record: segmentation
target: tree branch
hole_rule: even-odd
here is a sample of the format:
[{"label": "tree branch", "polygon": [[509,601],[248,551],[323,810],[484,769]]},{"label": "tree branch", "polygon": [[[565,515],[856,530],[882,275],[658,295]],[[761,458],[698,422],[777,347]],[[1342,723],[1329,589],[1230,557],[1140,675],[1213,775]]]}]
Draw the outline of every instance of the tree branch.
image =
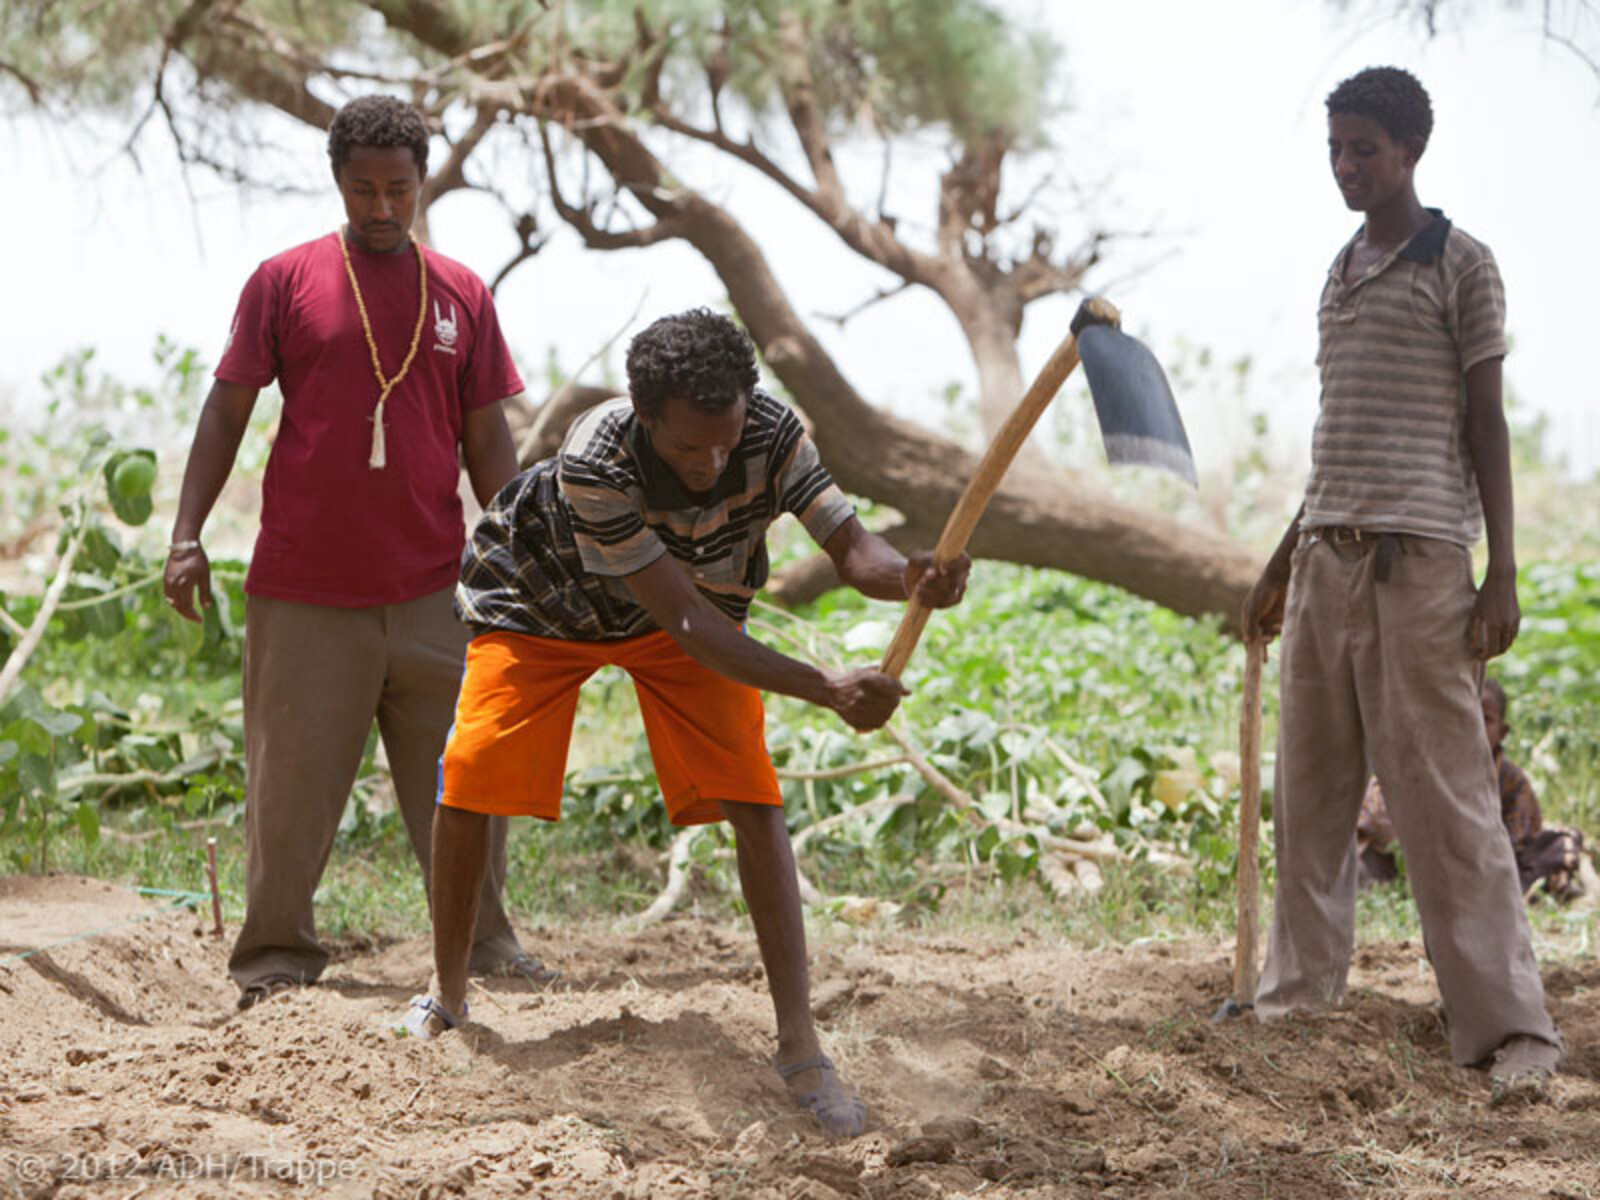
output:
[{"label": "tree branch", "polygon": [[814,313],[819,319],[829,321],[842,329],[850,319],[876,304],[899,295],[913,286],[911,281],[904,280],[892,287],[879,289],[871,296],[839,314]]},{"label": "tree branch", "polygon": [[532,212],[517,215],[512,226],[519,239],[519,250],[497,272],[489,285],[490,294],[497,296],[499,287],[516,268],[539,252],[548,241],[549,235],[539,232],[536,218]]},{"label": "tree branch", "polygon": [[[225,29],[218,28],[218,38],[204,42],[194,51],[183,51],[202,78],[214,77],[222,79],[248,99],[273,107],[293,118],[318,129],[327,129],[336,110],[309,90],[307,80],[314,70],[306,67],[291,73],[280,64],[284,56],[266,53],[271,47],[252,46],[239,42],[229,45]],[[253,35],[258,32],[234,11],[225,16],[224,24],[233,23]]]},{"label": "tree branch", "polygon": [[59,561],[56,574],[47,588],[40,606],[27,630],[11,651],[0,670],[0,701],[1,703],[19,678],[22,669],[42,640],[46,627],[60,602],[70,578],[73,564],[83,544],[84,534],[81,525],[73,534]]},{"label": "tree branch", "polygon": [[464,170],[466,162],[497,122],[499,113],[494,109],[478,108],[472,125],[450,148],[450,154],[443,166],[431,174],[424,185],[421,201],[424,209],[448,192],[470,186],[465,179]]},{"label": "tree branch", "polygon": [[41,108],[45,107],[44,98],[44,89],[37,81],[18,67],[8,61],[0,60],[0,74],[8,75],[18,81],[27,93],[30,101],[36,107]]},{"label": "tree branch", "polygon": [[1053,261],[1053,240],[1047,231],[1040,229],[1035,232],[1031,256],[1011,270],[1013,283],[1022,302],[1026,304],[1045,296],[1070,291],[1079,287],[1085,275],[1100,262],[1102,245],[1110,238],[1104,231],[1096,231],[1078,251],[1061,262]]},{"label": "tree branch", "polygon": [[547,129],[541,124],[540,135],[549,186],[550,201],[561,219],[579,234],[589,248],[607,250],[647,247],[682,235],[682,228],[669,218],[664,217],[643,228],[621,231],[602,229],[593,220],[594,202],[579,207],[568,202],[561,191],[556,164]]},{"label": "tree branch", "polygon": [[614,928],[620,931],[639,930],[662,920],[669,915],[681,897],[689,881],[691,856],[694,844],[711,826],[702,824],[688,827],[675,835],[669,855],[667,880],[662,890],[647,908],[634,916],[622,919],[615,923]]},{"label": "tree branch", "polygon": [[473,50],[470,27],[445,5],[431,0],[367,0],[368,7],[379,14],[388,26],[402,30],[424,45],[453,58],[467,55]]}]

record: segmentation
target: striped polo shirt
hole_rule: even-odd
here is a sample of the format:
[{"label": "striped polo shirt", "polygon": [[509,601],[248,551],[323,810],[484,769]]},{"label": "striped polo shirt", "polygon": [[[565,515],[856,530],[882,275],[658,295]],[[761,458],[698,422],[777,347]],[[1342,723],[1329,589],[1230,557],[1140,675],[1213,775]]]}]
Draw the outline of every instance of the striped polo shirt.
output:
[{"label": "striped polo shirt", "polygon": [[1478,491],[1466,437],[1465,374],[1474,364],[1506,354],[1503,286],[1490,249],[1458,229],[1435,209],[1432,222],[1402,247],[1383,258],[1358,279],[1346,284],[1343,270],[1354,239],[1336,256],[1323,290],[1319,310],[1321,408],[1313,439],[1311,476],[1306,495],[1304,526],[1340,525],[1439,538],[1470,546],[1478,540],[1482,522]]},{"label": "striped polo shirt", "polygon": [[701,592],[734,622],[743,622],[751,600],[769,576],[766,530],[783,512],[794,513],[817,543],[824,543],[855,511],[824,468],[799,419],[787,406],[758,389],[748,404],[743,433],[716,485],[708,493],[690,494],[657,454],[627,397],[609,401],[585,413],[570,429],[559,454],[518,475],[494,498],[477,523],[465,549],[456,597],[457,613],[476,633],[499,630],[570,640],[601,641],[654,633],[656,624],[634,600],[623,580],[669,553],[685,565]]}]

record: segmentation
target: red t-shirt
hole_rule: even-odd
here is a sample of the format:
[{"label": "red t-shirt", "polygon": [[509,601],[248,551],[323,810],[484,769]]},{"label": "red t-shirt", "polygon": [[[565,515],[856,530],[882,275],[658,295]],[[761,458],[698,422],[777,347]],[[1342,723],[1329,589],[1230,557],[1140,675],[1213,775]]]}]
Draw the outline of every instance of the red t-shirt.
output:
[{"label": "red t-shirt", "polygon": [[[464,536],[457,453],[466,410],[500,401],[523,390],[486,287],[474,272],[426,249],[428,305],[418,352],[405,378],[385,403],[386,467],[368,467],[375,410],[380,390],[335,233],[266,260],[245,285],[216,377],[257,389],[277,380],[283,397],[281,420],[265,472],[261,526],[245,586],[252,595],[339,607],[365,607],[406,601],[449,587],[457,577]],[[397,374],[410,344],[418,313],[418,269],[414,251],[376,256],[350,245],[350,252],[386,376]]]}]

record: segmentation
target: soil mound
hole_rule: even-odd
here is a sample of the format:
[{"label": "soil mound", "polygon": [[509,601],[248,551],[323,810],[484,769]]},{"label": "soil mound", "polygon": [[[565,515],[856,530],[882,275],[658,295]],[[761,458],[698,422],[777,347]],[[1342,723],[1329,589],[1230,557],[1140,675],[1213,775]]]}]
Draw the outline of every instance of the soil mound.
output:
[{"label": "soil mound", "polygon": [[316,987],[285,994],[240,1015],[225,970],[226,948],[205,933],[209,917],[159,906],[90,879],[0,879],[0,1187],[28,1197],[317,1195],[438,1200],[458,1196],[869,1198],[887,1200],[957,1196],[1583,1196],[1600,1190],[1600,963],[1550,968],[1545,981],[1573,1057],[1543,1098],[1493,1107],[1483,1075],[1451,1066],[1427,960],[1414,943],[1366,945],[1358,953],[1349,1005],[1333,1014],[1271,1026],[1208,1019],[1229,986],[1228,946],[1204,939],[1085,951],[1030,934],[1002,939],[852,931],[816,938],[815,999],[828,1050],[869,1101],[874,1124],[862,1138],[831,1144],[792,1108],[770,1065],[772,1014],[749,930],[685,917],[633,936],[594,926],[526,931],[524,942],[564,973],[549,990],[501,980],[473,987],[471,1024],[431,1044],[395,1035],[391,1027],[429,976],[429,948],[422,939],[342,957]]}]

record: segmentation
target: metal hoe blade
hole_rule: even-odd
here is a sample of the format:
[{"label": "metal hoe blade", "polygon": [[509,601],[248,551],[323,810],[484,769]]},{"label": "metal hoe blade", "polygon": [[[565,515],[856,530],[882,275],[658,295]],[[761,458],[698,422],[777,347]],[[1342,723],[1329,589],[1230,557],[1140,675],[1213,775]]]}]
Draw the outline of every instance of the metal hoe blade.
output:
[{"label": "metal hoe blade", "polygon": [[1143,464],[1163,469],[1198,487],[1196,469],[1186,432],[1166,377],[1154,355],[1141,342],[1105,324],[1085,323],[1076,336],[1109,462],[1116,464]]}]

